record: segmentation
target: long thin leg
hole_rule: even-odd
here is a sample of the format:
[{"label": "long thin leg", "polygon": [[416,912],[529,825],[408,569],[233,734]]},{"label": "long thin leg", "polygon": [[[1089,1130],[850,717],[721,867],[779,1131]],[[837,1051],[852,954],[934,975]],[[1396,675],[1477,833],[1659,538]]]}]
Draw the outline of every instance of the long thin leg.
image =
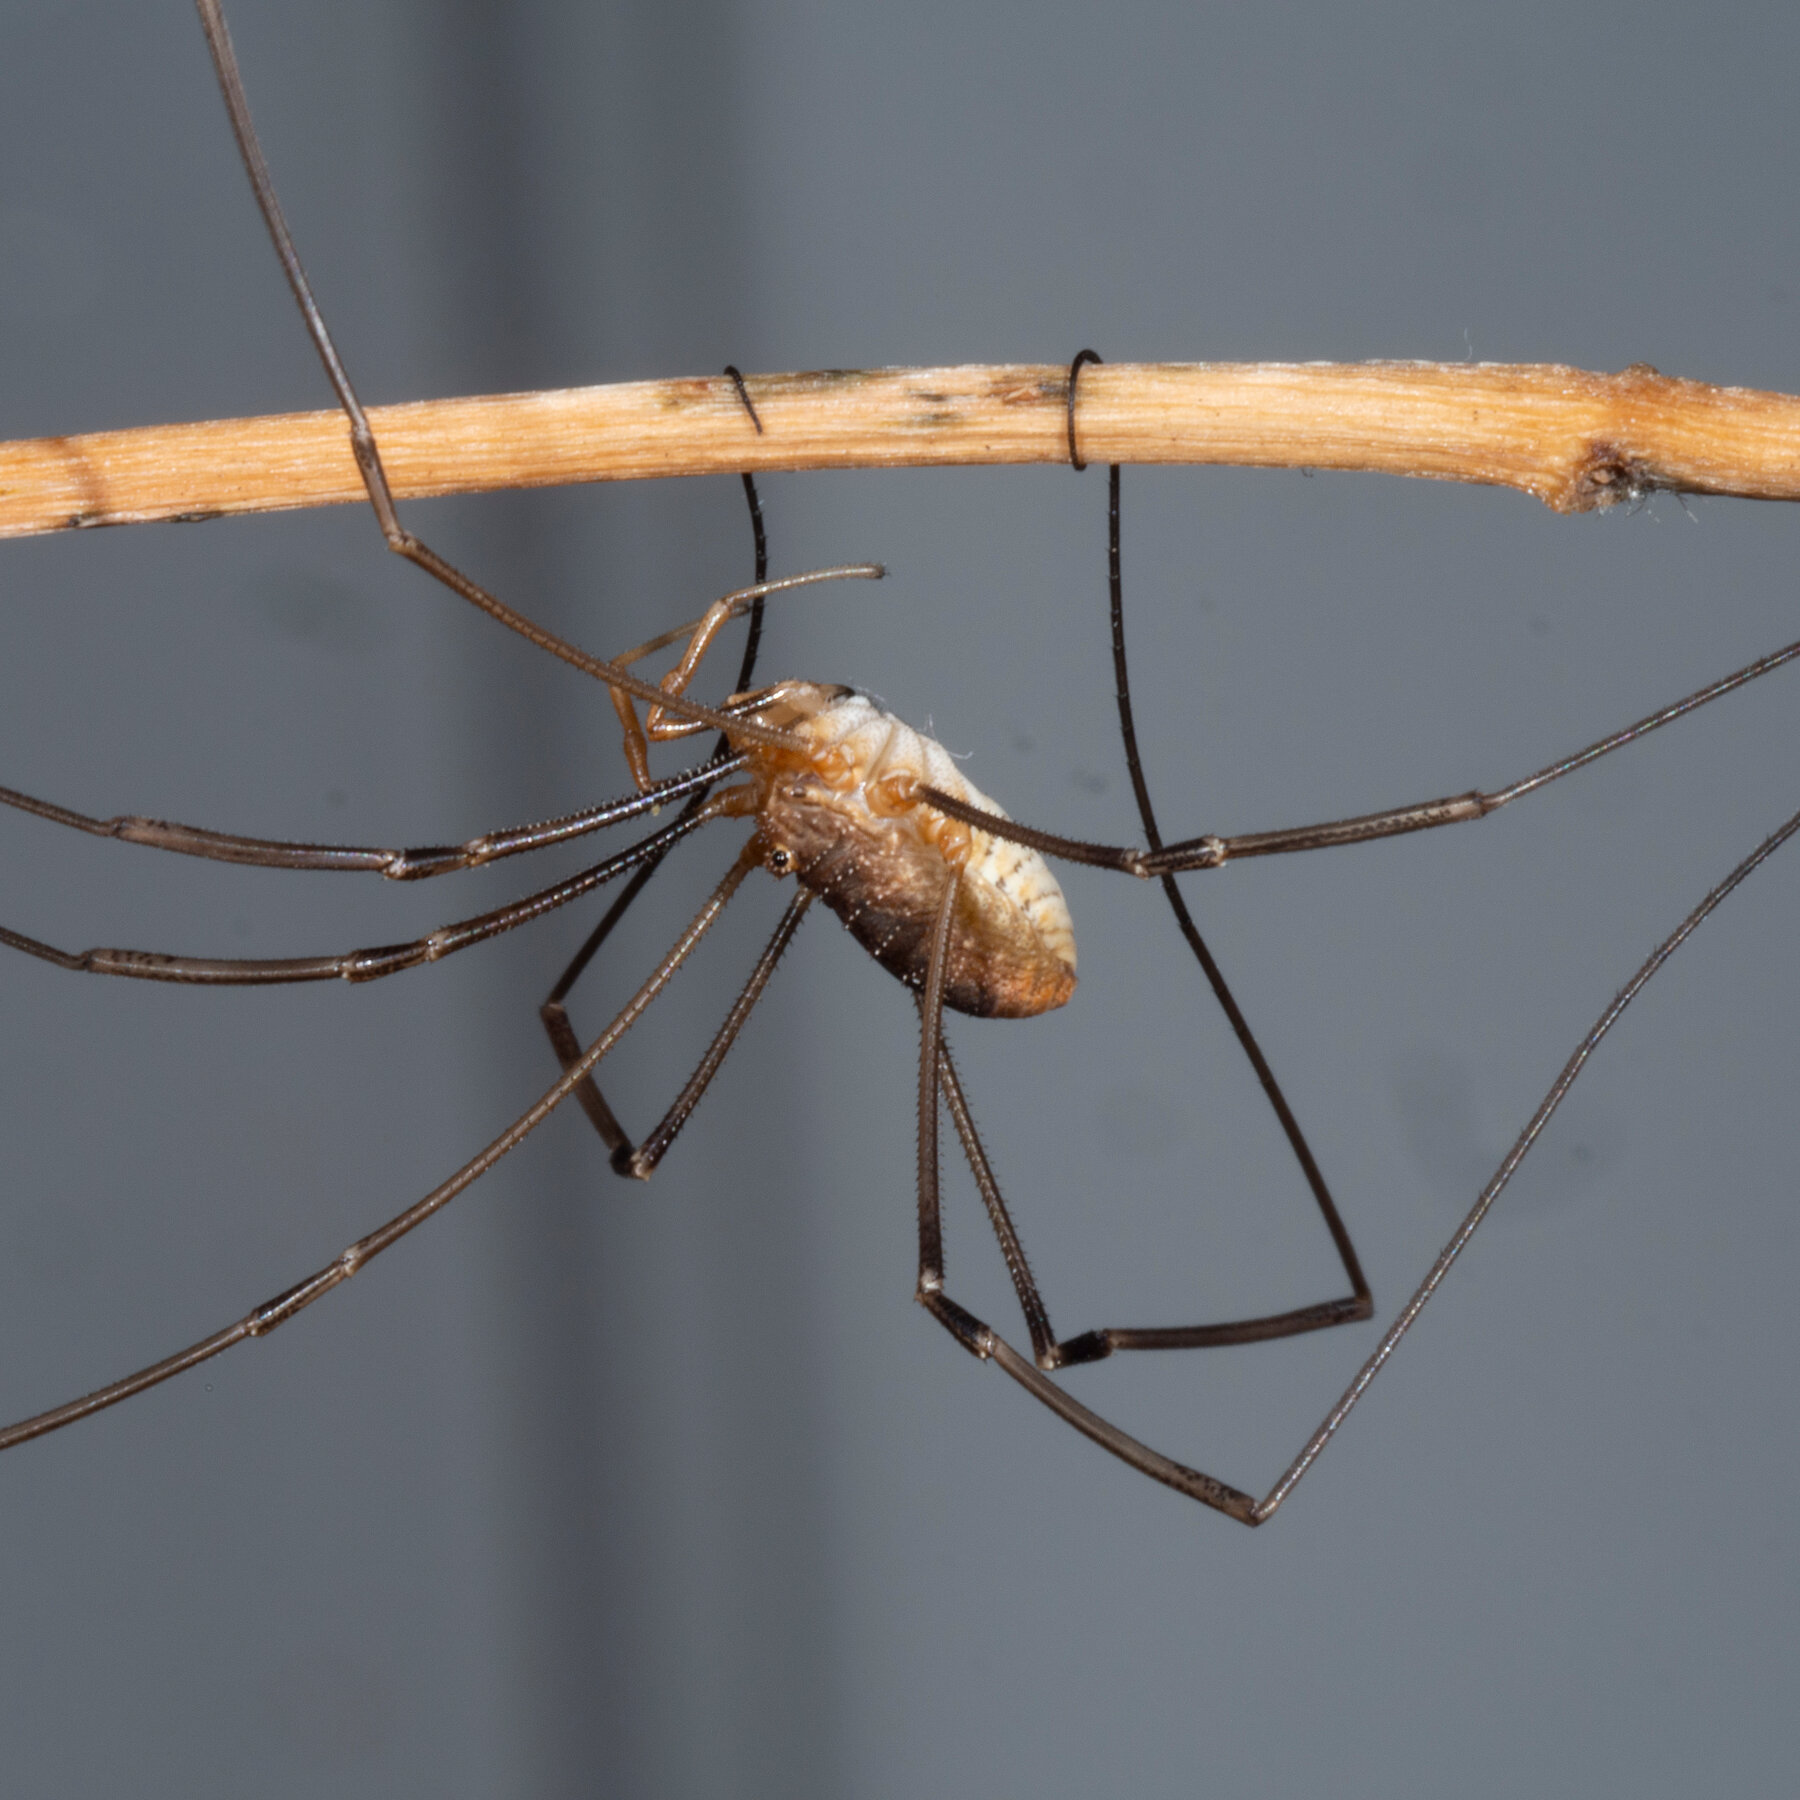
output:
[{"label": "long thin leg", "polygon": [[364,982],[442,958],[524,924],[578,898],[655,856],[715,817],[724,816],[730,791],[679,817],[639,843],[571,877],[502,908],[439,929],[411,942],[319,957],[263,960],[194,958],[113,947],[67,952],[0,926],[0,943],[70,971],[161,981],[213,985],[273,985],[331,979]]},{"label": "long thin leg", "polygon": [[945,1265],[941,1213],[938,1114],[941,1079],[941,1025],[951,923],[961,882],[960,869],[951,867],[933,930],[926,982],[919,1001],[921,1045],[917,1100],[917,1187],[919,1263],[915,1298],[970,1352],[984,1359],[989,1353],[990,1328],[944,1294]]},{"label": "long thin leg", "polygon": [[[1285,1313],[1215,1324],[1165,1328],[1113,1328],[1090,1332],[1059,1342],[1051,1328],[1048,1313],[977,1131],[949,1050],[939,1030],[938,1051],[941,1090],[999,1245],[1024,1316],[1038,1368],[1049,1370],[1098,1360],[1118,1350],[1206,1348],[1292,1336],[1368,1317],[1372,1306],[1366,1293]],[[934,1194],[930,1209],[935,1215],[938,1205]]]},{"label": "long thin leg", "polygon": [[1247,1495],[1159,1455],[1080,1404],[1002,1339],[991,1327],[945,1293],[938,1143],[938,1097],[944,1083],[941,1026],[950,932],[961,875],[952,868],[934,927],[925,988],[920,1002],[921,1048],[918,1093],[918,1160],[919,1270],[915,1297],[961,1345],[980,1360],[995,1360],[1026,1388],[1072,1424],[1131,1465],[1209,1505],[1250,1522],[1254,1501]]},{"label": "long thin leg", "polygon": [[616,1173],[644,1180],[651,1176],[700,1102],[762,994],[814,898],[810,891],[801,888],[790,902],[777,927],[700,1062],[658,1125],[635,1150],[627,1141],[614,1150],[611,1162]]},{"label": "long thin leg", "polygon": [[[964,1153],[995,1234],[1032,1341],[1034,1355],[1041,1367],[1057,1367],[1060,1350],[1039,1290],[975,1126],[948,1046],[939,1029],[937,1054],[941,1094],[963,1145]],[[933,1197],[930,1210],[937,1212],[937,1164],[934,1157],[932,1168]],[[943,1273],[940,1247],[937,1275]],[[921,994],[918,1001],[922,1011],[925,1001]]]},{"label": "long thin leg", "polygon": [[0,1451],[87,1417],[173,1377],[248,1338],[266,1335],[347,1279],[454,1199],[517,1145],[561,1104],[646,1010],[720,914],[754,863],[741,854],[674,948],[581,1058],[506,1130],[435,1189],[344,1250],[328,1264],[227,1327],[162,1360],[73,1401],[0,1429]]},{"label": "long thin leg", "polygon": [[[646,862],[634,875],[578,950],[540,1008],[540,1019],[565,1069],[579,1052],[579,1040],[565,1010],[568,995],[608,937],[661,866],[661,856]],[[615,1169],[637,1152],[594,1079],[590,1075],[579,1086],[576,1097],[613,1156]],[[746,471],[740,475],[752,527],[755,588],[762,588],[768,581],[768,543],[758,489],[752,475]],[[734,691],[743,693],[752,688],[766,610],[760,592],[751,604],[748,630]],[[760,436],[763,428],[737,368],[728,364],[724,372],[734,381],[740,400]],[[651,641],[622,660],[629,661],[679,640],[688,628],[684,626]],[[643,739],[633,712],[627,730],[628,756],[634,738],[641,753]],[[687,804],[690,811],[704,802],[706,790],[702,787]],[[722,757],[730,746],[722,736],[714,754]]]},{"label": "long thin leg", "polygon": [[940,1044],[943,981],[955,878],[939,917],[921,1017],[919,1200],[921,1228],[921,1268],[918,1298],[974,1356],[993,1361],[1054,1412],[1099,1445],[1143,1473],[1247,1525],[1257,1526],[1271,1517],[1330,1442],[1441,1283],[1607,1034],[1653,976],[1719,905],[1800,828],[1797,812],[1736,865],[1650,954],[1584,1036],[1492,1178],[1370,1357],[1275,1485],[1259,1500],[1146,1446],[1076,1400],[989,1327],[943,1294],[943,1255],[938,1213],[936,1094],[942,1067]]},{"label": "long thin leg", "polygon": [[1219,867],[1228,861],[1351,844],[1479,819],[1800,657],[1799,640],[1710,684],[1504,788],[1488,792],[1475,791],[1365,815],[1289,829],[1230,837],[1206,835],[1151,850],[1090,844],[1041,831],[992,815],[921,783],[916,792],[934,808],[986,832],[1065,860],[1126,872],[1144,878]]},{"label": "long thin leg", "polygon": [[[1059,1348],[1062,1363],[1094,1360],[1122,1349],[1195,1348],[1275,1338],[1325,1328],[1371,1317],[1373,1298],[1348,1231],[1297,1120],[1247,1020],[1194,921],[1173,874],[1164,873],[1160,879],[1173,915],[1268,1099],[1327,1228],[1352,1291],[1349,1297],[1279,1314],[1205,1326],[1096,1331]],[[1109,594],[1113,661],[1121,735],[1134,794],[1151,853],[1160,851],[1162,842],[1138,751],[1124,633],[1121,542],[1121,470],[1117,463],[1109,466],[1108,491]]]},{"label": "long thin leg", "polygon": [[748,758],[726,756],[626,797],[553,820],[487,833],[458,845],[392,849],[263,840],[134,815],[98,819],[10,789],[0,788],[1,804],[92,835],[227,863],[297,870],[376,872],[391,880],[415,880],[471,868],[568,841],[659,810],[665,805],[698,792],[702,797],[719,780],[743,767]]},{"label": "long thin leg", "polygon": [[[535,646],[609,685],[723,732],[730,727],[739,739],[787,748],[798,748],[796,739],[748,719],[730,723],[724,714],[683,698],[675,699],[626,669],[579,649],[522,615],[473,580],[402,526],[374,435],[313,294],[284,217],[251,118],[247,98],[219,0],[195,0],[238,147],[258,205],[289,286],[350,429],[352,451],[387,547]],[[865,564],[853,572],[873,578],[880,572]]]},{"label": "long thin leg", "polygon": [[1351,1296],[1282,1313],[1208,1324],[1149,1328],[1104,1328],[1059,1341],[1052,1332],[1046,1309],[978,1133],[940,1029],[938,1048],[941,1089],[1008,1269],[1031,1338],[1035,1363],[1046,1371],[1100,1360],[1117,1351],[1209,1348],[1276,1339],[1328,1328],[1369,1317],[1373,1306],[1366,1286]]},{"label": "long thin leg", "polygon": [[1796,813],[1737,864],[1648,956],[1584,1036],[1479,1197],[1347,1389],[1277,1483],[1257,1505],[1252,1523],[1261,1523],[1275,1512],[1338,1430],[1433,1295],[1523,1161],[1604,1038],[1648,982],[1717,907],[1800,828],[1800,813]]},{"label": "long thin leg", "polygon": [[[920,1230],[919,1299],[974,1356],[995,1361],[1047,1407],[1128,1465],[1245,1524],[1258,1525],[1272,1515],[1325,1447],[1423,1308],[1612,1026],[1665,961],[1725,898],[1800,827],[1797,813],[1732,870],[1649,956],[1579,1045],[1495,1175],[1376,1350],[1274,1487],[1260,1500],[1154,1451],[1069,1395],[1043,1371],[1050,1326],[942,1042],[942,1007],[950,930],[959,877],[953,870],[935,923],[921,1014],[918,1187]],[[1022,1303],[1038,1367],[944,1292],[936,1109],[940,1091],[950,1106]],[[1309,1327],[1306,1313],[1223,1326],[1094,1335],[1112,1348],[1180,1347],[1277,1335]],[[1157,832],[1137,757],[1125,679],[1115,537],[1115,661],[1120,678],[1121,722],[1145,828],[1154,854]],[[1506,793],[1509,799],[1687,709],[1684,704]],[[1686,704],[1703,704],[1710,691]]]},{"label": "long thin leg", "polygon": [[[1353,1290],[1346,1298],[1283,1313],[1208,1325],[1098,1330],[1059,1343],[973,1120],[940,1028],[924,1020],[928,999],[921,997],[922,1030],[934,1041],[938,1080],[1006,1264],[1028,1328],[1037,1365],[1044,1370],[1102,1359],[1117,1350],[1197,1348],[1264,1340],[1330,1327],[1371,1316],[1372,1298],[1349,1235],[1277,1080],[1190,914],[1172,876],[1163,877],[1164,888],[1177,921],[1267,1095],[1324,1218]],[[1109,581],[1114,671],[1123,745],[1141,819],[1153,851],[1162,844],[1137,747],[1124,638],[1120,530],[1120,470],[1116,463],[1109,468]],[[942,1264],[934,1101],[929,1124],[934,1144],[928,1160],[922,1149],[920,1168],[922,1233],[929,1218],[934,1261],[922,1250],[921,1297],[928,1272],[941,1290]],[[1100,360],[1092,350],[1083,350],[1070,366],[1069,435],[1071,462],[1081,469],[1074,432],[1074,385],[1083,364]],[[921,1086],[921,1133],[927,1129]]]}]

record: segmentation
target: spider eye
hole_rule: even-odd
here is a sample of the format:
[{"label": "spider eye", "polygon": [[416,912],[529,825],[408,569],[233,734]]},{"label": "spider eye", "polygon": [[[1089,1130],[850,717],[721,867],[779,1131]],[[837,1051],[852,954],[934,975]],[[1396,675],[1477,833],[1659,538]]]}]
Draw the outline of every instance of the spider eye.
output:
[{"label": "spider eye", "polygon": [[777,847],[771,850],[767,859],[767,867],[774,873],[778,874],[787,872],[791,866],[792,860],[790,852],[784,848]]}]

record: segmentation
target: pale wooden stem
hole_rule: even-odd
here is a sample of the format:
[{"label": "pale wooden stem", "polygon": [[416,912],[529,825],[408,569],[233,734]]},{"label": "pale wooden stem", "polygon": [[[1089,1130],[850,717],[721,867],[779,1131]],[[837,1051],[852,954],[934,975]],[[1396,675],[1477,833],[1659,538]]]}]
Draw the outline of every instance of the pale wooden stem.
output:
[{"label": "pale wooden stem", "polygon": [[[1554,365],[1374,364],[1116,364],[1087,367],[1080,377],[1076,423],[1081,454],[1091,462],[1196,463],[1353,469],[1516,487],[1560,511],[1590,510],[1659,489],[1773,499],[1800,499],[1800,398],[1665,377],[1642,365],[1611,376]],[[764,375],[747,378],[764,430],[759,437],[724,376],[377,407],[369,413],[399,497],[578,482],[765,470],[1059,462],[1067,458],[1065,367],[1016,365]],[[0,443],[0,538],[75,528],[355,502],[363,498],[340,413],[319,412]]]}]

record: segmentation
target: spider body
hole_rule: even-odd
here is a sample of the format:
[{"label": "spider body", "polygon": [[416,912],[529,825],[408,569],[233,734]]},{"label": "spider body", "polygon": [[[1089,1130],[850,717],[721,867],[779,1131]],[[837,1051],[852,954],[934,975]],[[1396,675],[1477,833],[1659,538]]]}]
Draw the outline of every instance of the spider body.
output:
[{"label": "spider body", "polygon": [[732,747],[749,756],[750,781],[729,809],[751,811],[759,822],[753,852],[772,874],[793,876],[825,902],[876,960],[909,987],[922,990],[928,968],[931,932],[952,867],[962,873],[949,950],[945,1005],[973,1016],[1023,1018],[1065,1005],[1075,987],[1076,954],[1072,924],[1061,888],[1040,854],[963,824],[924,803],[917,790],[927,784],[992,814],[1001,810],[964,779],[948,751],[851,688],[789,681],[758,695],[757,719],[800,740],[796,751],[741,740]]}]

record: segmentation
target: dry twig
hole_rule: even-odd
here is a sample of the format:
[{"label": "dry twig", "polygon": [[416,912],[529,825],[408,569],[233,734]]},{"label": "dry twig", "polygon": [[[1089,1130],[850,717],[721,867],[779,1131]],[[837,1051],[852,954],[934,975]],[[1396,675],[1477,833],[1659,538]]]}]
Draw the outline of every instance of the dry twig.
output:
[{"label": "dry twig", "polygon": [[[1612,376],[1554,365],[1376,364],[1114,364],[1082,373],[1076,414],[1081,452],[1088,460],[1355,469],[1516,487],[1560,511],[1590,510],[1660,489],[1774,499],[1800,499],[1800,398],[1665,377],[1642,364]],[[750,376],[747,383],[765,428],[759,438],[723,376],[398,405],[370,410],[391,479],[401,498],[512,487],[755,470],[1056,462],[1067,458],[1065,367],[1009,365]],[[0,536],[361,501],[342,415],[329,411],[0,443]]]}]

